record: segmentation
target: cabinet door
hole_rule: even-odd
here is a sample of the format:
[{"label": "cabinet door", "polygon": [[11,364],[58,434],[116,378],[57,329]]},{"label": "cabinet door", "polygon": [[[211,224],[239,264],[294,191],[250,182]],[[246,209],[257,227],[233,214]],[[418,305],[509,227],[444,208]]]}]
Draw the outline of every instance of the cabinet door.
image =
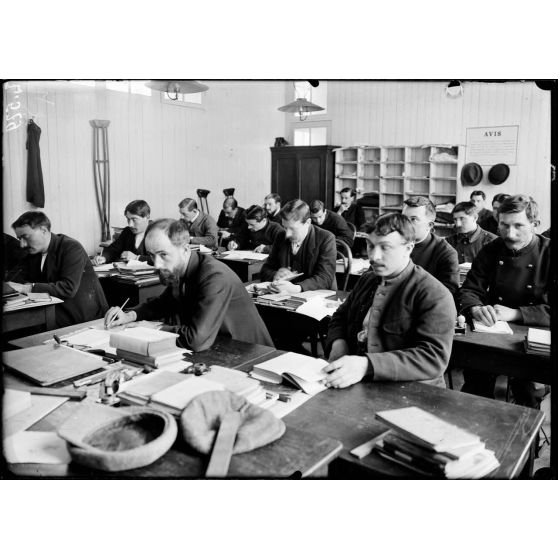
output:
[{"label": "cabinet door", "polygon": [[284,203],[289,200],[294,199],[299,197],[299,187],[297,163],[296,157],[277,157],[275,160],[274,169],[274,173],[272,185],[272,191],[277,192],[281,197]]},{"label": "cabinet door", "polygon": [[315,199],[319,199],[326,202],[325,198],[325,190],[324,177],[325,171],[324,166],[324,158],[319,156],[314,155],[312,156],[301,156],[299,160],[299,173],[300,197],[308,203]]}]

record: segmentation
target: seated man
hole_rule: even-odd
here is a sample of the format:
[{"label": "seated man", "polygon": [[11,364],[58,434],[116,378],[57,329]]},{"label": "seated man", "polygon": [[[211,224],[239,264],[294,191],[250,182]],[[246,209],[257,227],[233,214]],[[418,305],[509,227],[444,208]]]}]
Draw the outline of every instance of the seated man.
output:
[{"label": "seated man", "polygon": [[[282,223],[286,233],[273,245],[270,255],[261,270],[260,277],[262,281],[273,281],[271,288],[277,292],[297,293],[304,291],[322,289],[337,289],[335,274],[336,270],[336,256],[335,237],[329,232],[314,226],[311,223],[309,206],[302,200],[296,199],[288,202],[281,211]],[[304,275],[291,282],[283,279],[294,272],[300,272]]]},{"label": "seated man", "polygon": [[261,206],[253,205],[247,209],[246,213],[247,235],[243,239],[231,240],[227,247],[230,251],[240,248],[255,251],[253,252],[269,254],[272,246],[277,239],[284,234],[284,229],[277,223],[268,220],[265,210]]},{"label": "seated man", "polygon": [[310,205],[310,216],[313,224],[323,229],[331,232],[336,238],[345,242],[350,248],[353,246],[354,238],[354,233],[348,226],[346,221],[336,213],[326,209],[324,203],[319,200],[313,200]]},{"label": "seated man", "polygon": [[62,299],[64,303],[55,305],[55,322],[57,328],[63,327],[96,319],[103,316],[107,308],[106,298],[87,254],[80,243],[66,235],[51,233],[51,222],[44,213],[37,211],[29,211],[20,216],[12,225],[16,235],[27,254],[21,262],[22,271],[18,279],[24,283],[8,283],[16,290],[23,293],[40,292]]},{"label": "seated man", "polygon": [[341,201],[340,205],[334,208],[334,212],[343,217],[348,222],[353,224],[358,232],[361,227],[366,221],[362,207],[356,203],[356,193],[354,189],[348,187],[341,189],[340,194]]},{"label": "seated man", "polygon": [[428,198],[421,196],[413,196],[404,201],[403,212],[410,220],[415,230],[415,244],[411,256],[412,261],[430,273],[450,290],[453,295],[459,287],[459,273],[457,252],[442,238],[438,237],[431,232],[436,216],[436,212],[432,203]]},{"label": "seated man", "polygon": [[213,345],[218,334],[227,335],[236,340],[273,346],[268,332],[245,288],[235,273],[227,266],[210,255],[190,250],[190,239],[186,225],[182,220],[160,219],[151,224],[146,233],[146,247],[160,274],[162,282],[168,286],[161,295],[126,312],[117,307],[112,307],[105,316],[105,323],[114,326],[138,320],[154,320],[163,318],[167,324],[162,328],[179,334],[179,342],[183,347],[198,351],[208,349]]},{"label": "seated man", "polygon": [[337,309],[330,322],[327,339],[330,364],[323,369],[330,374],[326,385],[336,388],[343,388],[360,381],[366,376],[375,381],[420,381],[445,388],[443,375],[449,362],[453,340],[456,311],[452,296],[440,282],[410,259],[414,244],[415,233],[412,223],[406,216],[391,213],[380,216],[374,225],[369,226],[368,253],[373,271],[366,272],[359,280],[343,304]]},{"label": "seated man", "polygon": [[278,194],[270,193],[264,198],[264,202],[263,206],[267,213],[269,220],[277,223],[282,226],[282,220],[280,215],[281,207],[281,198]]},{"label": "seated man", "polygon": [[220,213],[217,223],[221,237],[230,241],[238,239],[241,243],[243,242],[247,232],[246,215],[244,208],[238,206],[236,199],[232,195],[225,198],[223,204],[223,208]]},{"label": "seated man", "polygon": [[484,245],[494,240],[497,236],[481,228],[477,223],[478,214],[475,205],[471,202],[461,202],[456,205],[452,211],[452,216],[455,226],[456,233],[445,238],[446,241],[457,251],[459,263],[472,262],[476,255]]},{"label": "seated man", "polygon": [[504,200],[511,196],[503,193],[499,193],[494,196],[492,202],[492,214],[491,218],[485,219],[483,223],[482,228],[496,235],[499,235],[498,228],[498,211],[499,207]]},{"label": "seated man", "polygon": [[3,233],[3,258],[4,272],[3,276],[4,280],[11,280],[18,279],[21,272],[21,262],[26,255],[26,251],[22,249],[18,240],[9,234]]},{"label": "seated man", "polygon": [[[500,237],[482,248],[477,255],[457,297],[460,312],[489,326],[500,320],[522,323],[529,326],[550,326],[549,296],[551,283],[550,240],[534,233],[538,222],[538,205],[529,195],[514,195],[504,200],[498,208]],[[544,391],[538,384],[510,377],[510,385],[517,403],[531,407],[538,407]],[[465,381],[462,391],[494,398],[495,375],[466,370],[464,374]]]},{"label": "seated man", "polygon": [[147,261],[150,265],[152,263],[146,253],[144,240],[147,227],[150,223],[150,206],[143,200],[134,200],[127,205],[124,211],[128,226],[124,228],[116,240],[109,246],[103,250],[102,255],[97,255],[93,260],[94,265],[98,265],[119,260],[134,260]]},{"label": "seated man", "polygon": [[470,197],[470,201],[474,204],[477,210],[478,214],[478,225],[485,230],[490,226],[489,223],[494,220],[492,211],[485,208],[485,203],[486,197],[485,193],[481,190],[476,190],[471,193]]},{"label": "seated man", "polygon": [[209,248],[216,249],[218,241],[218,231],[217,226],[213,218],[208,214],[203,214],[198,210],[196,201],[190,198],[185,198],[179,204],[179,211],[182,219],[187,225],[191,244],[203,245]]}]

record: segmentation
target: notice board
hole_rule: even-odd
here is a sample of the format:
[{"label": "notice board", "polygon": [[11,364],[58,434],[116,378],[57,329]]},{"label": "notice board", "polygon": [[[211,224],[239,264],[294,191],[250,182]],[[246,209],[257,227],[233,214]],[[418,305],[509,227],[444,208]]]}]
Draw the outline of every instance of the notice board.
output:
[{"label": "notice board", "polygon": [[466,129],[466,162],[474,162],[480,165],[492,165],[500,163],[504,163],[508,165],[515,165],[517,162],[517,146],[519,125],[509,126],[475,127]]}]

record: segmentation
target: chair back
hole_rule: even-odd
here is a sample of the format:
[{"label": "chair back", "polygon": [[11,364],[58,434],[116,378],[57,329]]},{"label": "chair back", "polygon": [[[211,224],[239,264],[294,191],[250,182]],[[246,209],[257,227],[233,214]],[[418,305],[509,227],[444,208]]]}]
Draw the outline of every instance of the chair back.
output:
[{"label": "chair back", "polygon": [[341,290],[346,291],[351,268],[352,268],[352,255],[350,247],[342,240],[336,239],[337,256],[337,260],[341,259],[343,263],[343,276],[339,286],[341,287]]},{"label": "chair back", "polygon": [[356,235],[356,226],[352,223],[350,222],[346,222],[347,225],[352,232],[353,234],[353,240],[355,239]]}]

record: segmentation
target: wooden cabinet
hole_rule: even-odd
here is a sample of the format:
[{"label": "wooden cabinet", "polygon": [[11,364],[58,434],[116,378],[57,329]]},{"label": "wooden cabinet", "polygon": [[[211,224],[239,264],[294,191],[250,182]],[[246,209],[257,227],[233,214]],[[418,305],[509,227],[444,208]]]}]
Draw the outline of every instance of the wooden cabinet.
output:
[{"label": "wooden cabinet", "polygon": [[271,147],[272,161],[271,192],[281,195],[283,204],[292,199],[299,198],[309,203],[315,199],[323,200],[327,208],[333,208],[334,198],[334,172],[335,162],[333,150],[338,146],[295,146]]}]

